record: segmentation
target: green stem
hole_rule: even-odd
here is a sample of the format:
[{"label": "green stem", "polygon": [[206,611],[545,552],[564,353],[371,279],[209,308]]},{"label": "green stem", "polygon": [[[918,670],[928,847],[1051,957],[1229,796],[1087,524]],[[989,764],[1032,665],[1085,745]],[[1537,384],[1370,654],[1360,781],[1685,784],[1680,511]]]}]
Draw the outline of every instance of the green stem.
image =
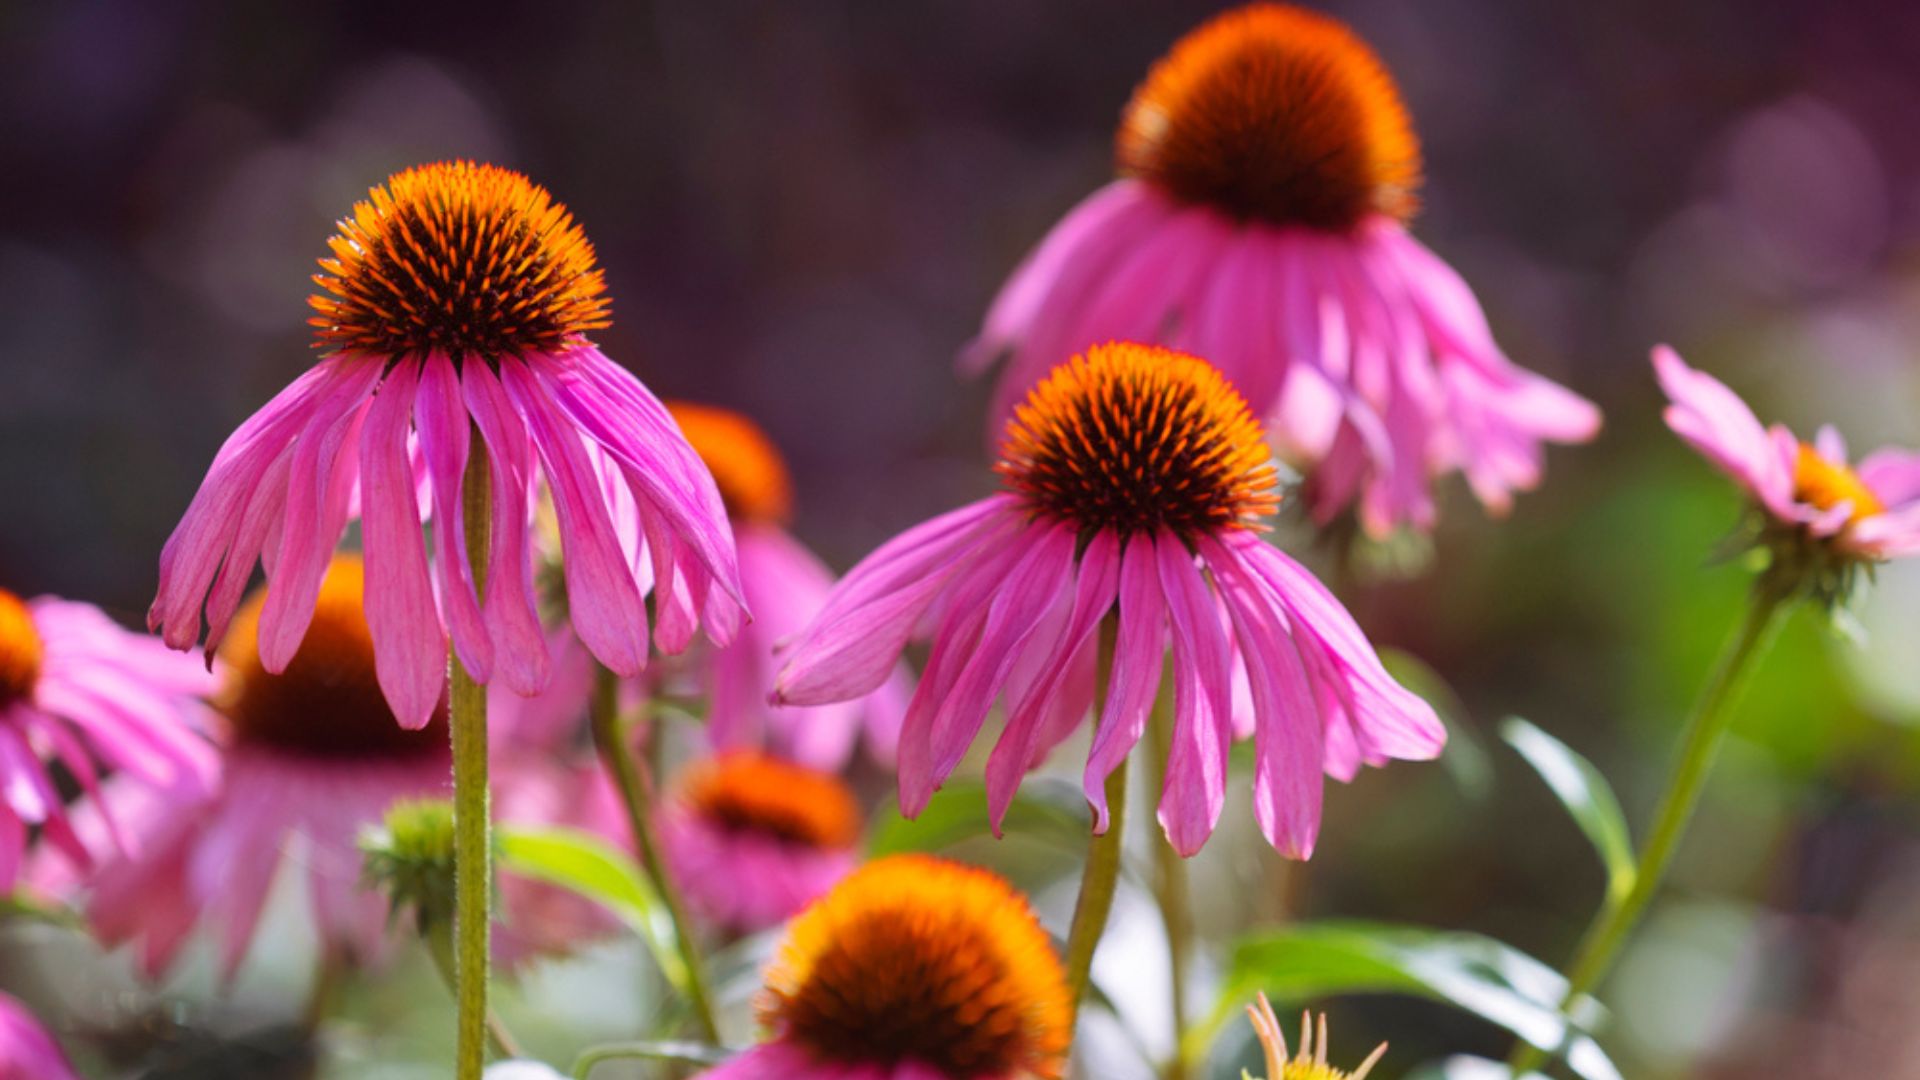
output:
[{"label": "green stem", "polygon": [[686,971],[685,991],[703,1039],[717,1043],[718,1033],[704,966],[695,943],[692,927],[677,888],[662,859],[660,845],[652,825],[646,784],[635,762],[617,706],[617,679],[611,672],[601,667],[597,672],[590,713],[594,742],[620,793],[642,865],[663,902],[674,926],[676,945]]},{"label": "green stem", "polygon": [[[450,724],[452,735],[455,847],[455,952],[454,977],[459,1014],[456,1053],[456,1080],[480,1080],[486,1060],[488,1007],[491,861],[486,689],[473,678],[450,647]],[[490,538],[490,475],[486,444],[474,431],[462,489],[464,539],[477,596],[485,580]]]},{"label": "green stem", "polygon": [[[1183,1049],[1187,1041],[1186,978],[1193,946],[1193,922],[1185,861],[1160,829],[1153,829],[1152,843],[1156,866],[1154,891],[1167,936],[1170,971],[1169,1001],[1174,1037],[1174,1050],[1165,1066],[1165,1080],[1185,1080],[1189,1068]],[[1164,687],[1154,705],[1150,725],[1152,735],[1149,794],[1163,790],[1173,737],[1172,698]]]},{"label": "green stem", "polygon": [[[1108,920],[1117,887],[1125,829],[1128,765],[1124,757],[1107,779],[1104,788],[1109,815],[1108,830],[1091,838],[1069,933],[1065,957],[1072,1012],[1069,1018],[1069,1032],[1077,1022],[1078,1010],[1091,982],[1090,971],[1094,952]],[[1093,716],[1099,718],[1109,685],[1117,632],[1117,619],[1111,614],[1102,622],[1098,647]]]},{"label": "green stem", "polygon": [[[1711,768],[1730,725],[1733,706],[1755,659],[1760,655],[1797,590],[1786,575],[1767,574],[1756,582],[1745,617],[1729,642],[1695,706],[1687,726],[1676,771],[1657,809],[1652,830],[1640,854],[1631,890],[1602,906],[1575,954],[1561,1006],[1563,1014],[1594,989],[1607,972],[1662,881],[1697,805]],[[1508,1059],[1512,1075],[1521,1077],[1564,1050],[1564,1046],[1544,1050],[1522,1041]]]},{"label": "green stem", "polygon": [[[455,987],[455,974],[454,943],[446,926],[443,922],[433,930],[422,935],[435,967],[451,992]],[[488,1038],[496,1053],[507,1058],[517,1058],[522,1056],[519,1046],[503,1022],[489,1007],[485,1015],[485,1022]]]}]

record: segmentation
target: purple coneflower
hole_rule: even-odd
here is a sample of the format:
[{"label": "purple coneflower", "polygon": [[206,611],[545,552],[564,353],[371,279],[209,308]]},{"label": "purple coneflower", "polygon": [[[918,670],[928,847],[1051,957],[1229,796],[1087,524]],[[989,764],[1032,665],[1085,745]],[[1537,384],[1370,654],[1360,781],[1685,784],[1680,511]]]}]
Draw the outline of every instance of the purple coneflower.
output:
[{"label": "purple coneflower", "polygon": [[731,933],[747,933],[778,925],[822,895],[857,865],[861,823],[858,805],[849,789],[833,775],[753,752],[731,752],[693,763],[675,782],[660,817],[661,839],[669,869],[692,908],[709,922]]},{"label": "purple coneflower", "polygon": [[157,639],[127,631],[90,605],[43,596],[28,602],[0,588],[0,895],[11,890],[25,857],[30,827],[75,863],[86,866],[93,856],[67,817],[64,799],[48,769],[57,761],[89,795],[99,793],[97,761],[142,781],[169,788],[199,788],[209,782],[216,765],[213,749],[196,729],[214,680],[196,658],[172,653]]},{"label": "purple coneflower", "polygon": [[[382,688],[402,724],[423,726],[441,700],[448,640],[476,682],[497,677],[517,693],[537,692],[550,664],[536,611],[528,541],[529,501],[542,474],[554,501],[562,538],[571,622],[588,649],[615,673],[637,674],[648,654],[647,590],[651,584],[656,643],[667,653],[685,649],[701,617],[715,641],[729,640],[743,617],[732,542],[713,481],[657,399],[583,336],[609,324],[603,281],[590,244],[567,210],[522,175],[496,167],[455,161],[397,173],[341,222],[312,303],[324,358],[240,427],[220,449],[204,483],[162,553],[159,591],[148,620],[175,648],[189,647],[200,634],[204,607],[210,649],[222,639],[257,558],[273,585],[260,620],[259,659],[270,673],[289,664],[310,621],[328,559],[357,503],[366,558],[367,614]],[[476,582],[461,527],[470,456],[484,453],[491,496],[489,558],[483,582]],[[421,501],[430,505],[433,558],[422,535]]]},{"label": "purple coneflower", "polygon": [[1487,508],[1498,512],[1541,478],[1544,441],[1584,441],[1597,431],[1601,417],[1588,401],[1506,360],[1467,284],[1406,230],[1421,172],[1419,145],[1393,79],[1371,48],[1337,20],[1298,8],[1261,2],[1220,15],[1186,36],[1149,73],[1126,110],[1115,142],[1120,178],[1088,198],[1054,228],[1003,287],[963,365],[974,369],[1011,354],[996,393],[996,425],[1057,362],[1092,343],[1112,339],[1150,340],[1205,356],[1221,368],[1261,416],[1278,415],[1279,449],[1309,467],[1311,507],[1323,522],[1353,503],[1371,533],[1434,523],[1431,478],[1458,469]]},{"label": "purple coneflower", "polygon": [[386,903],[379,893],[362,889],[358,832],[380,821],[393,802],[447,794],[450,759],[444,702],[421,731],[399,727],[376,680],[373,647],[362,607],[363,569],[357,556],[336,556],[323,575],[304,640],[282,672],[268,672],[255,641],[270,594],[257,590],[239,611],[220,651],[223,685],[215,703],[227,722],[222,774],[211,794],[190,800],[165,792],[109,792],[138,805],[139,839],[130,855],[105,865],[93,881],[87,916],[104,941],[136,941],[140,964],[150,977],[164,974],[195,927],[202,925],[218,937],[223,968],[230,978],[248,953],[273,883],[285,864],[298,865],[316,934],[329,956],[361,962],[377,961],[386,954]]},{"label": "purple coneflower", "polygon": [[[1434,757],[1445,734],[1431,707],[1393,681],[1346,610],[1308,571],[1256,535],[1255,526],[1278,505],[1275,468],[1248,406],[1219,372],[1200,359],[1151,346],[1120,343],[1096,347],[1056,369],[1015,412],[997,466],[1007,490],[921,525],[880,547],[842,580],[776,680],[776,697],[800,705],[845,700],[871,691],[885,679],[909,637],[930,637],[930,658],[902,727],[899,793],[904,811],[915,815],[968,751],[995,700],[1005,698],[1007,723],[986,765],[994,821],[1001,819],[1021,778],[1086,717],[1093,703],[1101,624],[1111,622],[1111,674],[1083,778],[1100,830],[1106,827],[1105,781],[1142,736],[1171,642],[1176,715],[1159,816],[1171,843],[1185,855],[1200,849],[1222,810],[1230,740],[1251,733],[1256,740],[1255,811],[1266,838],[1289,856],[1310,856],[1319,826],[1323,772],[1347,780],[1364,764]],[[1236,717],[1233,686],[1243,679],[1250,707]]]}]

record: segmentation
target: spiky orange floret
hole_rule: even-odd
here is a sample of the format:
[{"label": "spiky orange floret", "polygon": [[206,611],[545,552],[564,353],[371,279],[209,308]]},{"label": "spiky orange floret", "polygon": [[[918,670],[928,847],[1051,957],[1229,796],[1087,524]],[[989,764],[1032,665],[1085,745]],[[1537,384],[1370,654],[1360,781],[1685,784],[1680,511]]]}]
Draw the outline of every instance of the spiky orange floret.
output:
[{"label": "spiky orange floret", "polygon": [[1180,201],[1212,206],[1238,218],[1335,230],[1349,229],[1372,212],[1404,219],[1412,214],[1422,166],[1418,141],[1393,79],[1372,49],[1339,20],[1289,5],[1256,3],[1218,16],[1186,35],[1152,68],[1126,108],[1115,144],[1121,173],[1142,178]]},{"label": "spiky orange floret", "polygon": [[266,586],[255,591],[239,610],[218,654],[225,664],[225,678],[216,703],[228,720],[237,742],[309,757],[353,759],[405,756],[436,751],[448,745],[444,702],[426,727],[415,732],[400,727],[377,682],[372,642],[363,611],[364,567],[358,555],[336,555],[323,578],[312,621],[296,653],[282,674],[266,672],[258,652],[258,628],[266,597]]},{"label": "spiky orange floret", "polygon": [[1094,347],[1058,367],[1030,392],[1009,423],[997,468],[1009,486],[1040,511],[1089,531],[1114,530],[1124,536],[1165,527],[1185,536],[1253,525],[1278,507],[1277,473],[1261,430],[1238,391],[1213,367],[1199,358],[1163,348],[1132,343],[1113,343]]},{"label": "spiky orange floret", "polygon": [[447,162],[411,168],[374,187],[329,241],[334,256],[319,260],[325,272],[313,279],[325,291],[310,298],[319,347],[389,357],[444,352],[458,359],[560,351],[586,331],[610,326],[602,271],[596,268],[592,246],[564,206],[518,172],[470,162]]},{"label": "spiky orange floret", "polygon": [[1846,465],[1830,461],[1811,446],[1801,443],[1795,460],[1794,483],[1796,499],[1824,511],[1846,502],[1852,504],[1848,522],[1856,522],[1885,512],[1884,504],[1853,470]]},{"label": "spiky orange floret", "polygon": [[882,858],[859,869],[793,921],[768,975],[761,1011],[767,1025],[829,1063],[889,1065],[911,1059],[950,1077],[1061,1076],[1070,1039],[1070,997],[1061,964],[1024,898],[993,873],[932,857],[911,855]]},{"label": "spiky orange floret", "polygon": [[700,818],[723,829],[758,834],[815,848],[848,848],[857,841],[861,822],[858,805],[846,785],[833,775],[754,752],[728,752],[696,763],[681,774],[675,796]]},{"label": "spiky orange floret", "polygon": [[0,588],[0,707],[30,697],[36,686],[43,658],[43,644],[26,604],[13,593]]},{"label": "spiky orange floret", "polygon": [[711,471],[730,517],[737,521],[783,523],[790,518],[792,502],[791,484],[786,465],[774,444],[755,423],[742,414],[717,407],[681,401],[665,403],[687,439]]}]

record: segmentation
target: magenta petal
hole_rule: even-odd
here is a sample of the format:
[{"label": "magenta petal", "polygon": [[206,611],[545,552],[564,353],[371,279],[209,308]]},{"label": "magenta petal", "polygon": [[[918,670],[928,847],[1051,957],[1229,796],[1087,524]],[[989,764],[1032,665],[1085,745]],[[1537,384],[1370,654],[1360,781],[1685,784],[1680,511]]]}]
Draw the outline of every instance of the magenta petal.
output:
[{"label": "magenta petal", "polygon": [[309,625],[323,576],[345,523],[349,500],[359,469],[354,447],[369,409],[365,394],[374,381],[360,368],[358,376],[337,380],[317,404],[295,443],[287,475],[287,495],[277,522],[280,533],[279,553],[269,573],[270,588],[259,621],[259,656],[264,667],[270,672],[281,672],[295,655]]},{"label": "magenta petal", "polygon": [[1152,537],[1136,536],[1127,541],[1122,557],[1118,592],[1119,626],[1106,696],[1083,776],[1083,787],[1095,813],[1095,833],[1103,833],[1108,825],[1108,810],[1104,782],[1132,750],[1144,731],[1149,711],[1159,687],[1166,648],[1167,604],[1162,592]]},{"label": "magenta petal", "polygon": [[510,359],[501,364],[502,384],[528,427],[544,464],[561,530],[571,619],[582,641],[611,670],[622,676],[636,675],[645,665],[647,654],[647,614],[598,485],[599,480],[579,436],[542,385],[521,361]]},{"label": "magenta petal", "polygon": [[1076,567],[1071,609],[1066,624],[1025,696],[1009,692],[1009,720],[986,765],[986,785],[993,828],[997,835],[1023,774],[1034,765],[1043,739],[1055,733],[1045,724],[1073,669],[1072,665],[1115,602],[1121,562],[1118,539],[1110,532],[1102,531],[1089,542]]},{"label": "magenta petal", "polygon": [[1323,723],[1310,678],[1293,641],[1285,613],[1274,605],[1248,569],[1231,550],[1215,542],[1204,541],[1201,548],[1222,590],[1242,649],[1257,717],[1254,797],[1256,818],[1268,841],[1288,857],[1304,859],[1311,857],[1320,823],[1322,800]]},{"label": "magenta petal", "polygon": [[1230,738],[1231,696],[1230,650],[1219,610],[1190,554],[1177,537],[1163,533],[1155,544],[1160,579],[1173,632],[1173,668],[1175,679],[1175,724],[1164,789],[1159,802],[1159,818],[1173,847],[1185,857],[1196,853],[1210,835],[1222,812]]},{"label": "magenta petal", "polygon": [[441,698],[447,671],[447,642],[432,594],[406,439],[418,381],[418,365],[400,363],[389,374],[367,415],[362,442],[363,541],[365,568],[364,607],[375,654],[377,679],[399,722],[410,728],[424,727]]},{"label": "magenta petal", "polygon": [[1780,512],[1791,503],[1792,474],[1773,446],[1773,439],[1745,403],[1720,381],[1688,367],[1675,351],[1664,345],[1654,348],[1651,358],[1659,380],[1672,403],[1664,414],[1669,427],[1719,467],[1744,485],[1771,509]]},{"label": "magenta petal", "polygon": [[466,540],[463,490],[472,425],[462,399],[460,376],[447,356],[434,352],[425,361],[413,410],[418,442],[431,483],[434,525],[433,536],[439,595],[453,646],[461,661],[477,682],[486,683],[492,678],[494,644],[482,617]]},{"label": "magenta petal", "polygon": [[917,622],[957,571],[995,546],[996,534],[1014,528],[1021,514],[1010,496],[998,495],[942,515],[895,537],[864,559],[840,581],[810,627],[792,647],[775,681],[774,700],[788,704],[811,705],[851,699],[870,693],[886,681]]},{"label": "magenta petal", "polygon": [[546,687],[552,669],[545,632],[539,620],[528,538],[533,465],[527,431],[488,364],[473,364],[461,379],[466,408],[488,450],[491,476],[492,527],[484,608],[489,633],[495,644],[499,680],[514,693],[529,697]]}]

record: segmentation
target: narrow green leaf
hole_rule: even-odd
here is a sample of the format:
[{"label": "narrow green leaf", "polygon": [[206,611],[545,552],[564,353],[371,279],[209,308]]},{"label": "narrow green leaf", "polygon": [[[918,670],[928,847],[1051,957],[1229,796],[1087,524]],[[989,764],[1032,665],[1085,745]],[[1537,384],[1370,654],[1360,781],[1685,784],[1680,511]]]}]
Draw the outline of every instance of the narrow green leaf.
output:
[{"label": "narrow green leaf", "polygon": [[[975,837],[992,835],[985,786],[977,781],[955,781],[936,793],[922,813],[913,819],[905,819],[891,800],[884,803],[869,831],[869,857],[874,858],[908,852],[938,852]],[[1061,777],[1029,776],[1010,806],[1004,822],[1004,831],[1078,852],[1085,847],[1092,821],[1081,786]]]},{"label": "narrow green leaf", "polygon": [[684,994],[689,975],[679,953],[676,929],[663,903],[637,863],[626,854],[590,833],[568,828],[505,825],[495,831],[501,869],[562,888],[602,904],[647,944],[667,981]]},{"label": "narrow green leaf", "polygon": [[1236,946],[1220,997],[1206,1022],[1196,1026],[1186,1050],[1196,1061],[1222,1025],[1235,1016],[1258,991],[1292,1003],[1343,993],[1402,993],[1443,1001],[1501,1027],[1536,1045],[1551,1046],[1569,1042],[1569,1065],[1586,1080],[1618,1080],[1619,1075],[1598,1046],[1572,1026],[1556,1007],[1567,987],[1564,978],[1547,966],[1502,942],[1480,935],[1400,925],[1333,920],[1300,924],[1243,938]]},{"label": "narrow green leaf", "polygon": [[1607,873],[1609,898],[1618,899],[1632,889],[1636,878],[1636,857],[1621,805],[1602,773],[1587,759],[1528,721],[1515,717],[1503,722],[1501,736],[1532,766],[1565,807],[1598,854]]}]

